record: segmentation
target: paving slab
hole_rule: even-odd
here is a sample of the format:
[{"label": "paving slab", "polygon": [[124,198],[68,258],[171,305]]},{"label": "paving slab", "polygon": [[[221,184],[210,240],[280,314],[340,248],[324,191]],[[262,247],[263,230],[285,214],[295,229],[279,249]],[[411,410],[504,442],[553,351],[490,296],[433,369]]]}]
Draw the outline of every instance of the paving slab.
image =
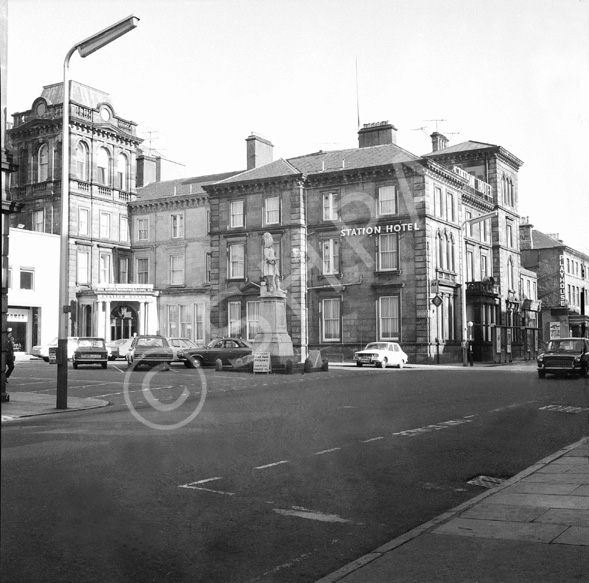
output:
[{"label": "paving slab", "polygon": [[491,504],[481,503],[460,514],[461,518],[471,519],[492,520],[520,522],[531,522],[546,513],[546,509],[539,507],[521,507],[509,505]]},{"label": "paving slab", "polygon": [[564,524],[567,525],[584,526],[589,527],[589,510],[553,509],[549,509],[535,519],[536,522]]},{"label": "paving slab", "polygon": [[[553,541],[554,544],[563,544],[584,546],[589,547],[589,527],[571,526]],[[589,555],[588,557],[588,563],[589,561]]]},{"label": "paving slab", "polygon": [[589,509],[589,499],[577,496],[534,494],[524,494],[499,492],[487,501],[491,504],[500,504],[517,505],[554,508]]}]

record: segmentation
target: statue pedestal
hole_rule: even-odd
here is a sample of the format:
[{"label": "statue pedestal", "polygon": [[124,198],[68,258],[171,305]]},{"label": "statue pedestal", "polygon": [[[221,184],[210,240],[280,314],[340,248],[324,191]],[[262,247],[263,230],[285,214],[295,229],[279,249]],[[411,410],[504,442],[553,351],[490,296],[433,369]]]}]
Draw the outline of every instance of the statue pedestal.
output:
[{"label": "statue pedestal", "polygon": [[270,353],[272,364],[278,363],[283,364],[294,356],[292,341],[287,331],[286,320],[286,299],[281,296],[269,296],[267,292],[260,296],[260,327],[261,331],[257,334],[253,342],[253,353],[264,352]]}]

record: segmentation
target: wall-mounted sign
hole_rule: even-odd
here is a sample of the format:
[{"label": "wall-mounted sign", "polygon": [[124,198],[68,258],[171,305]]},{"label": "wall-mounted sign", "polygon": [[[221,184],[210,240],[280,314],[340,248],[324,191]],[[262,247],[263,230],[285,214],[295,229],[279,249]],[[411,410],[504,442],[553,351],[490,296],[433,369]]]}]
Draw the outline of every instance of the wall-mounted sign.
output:
[{"label": "wall-mounted sign", "polygon": [[560,322],[550,322],[550,339],[556,339],[560,338]]},{"label": "wall-mounted sign", "polygon": [[560,305],[565,307],[567,304],[566,290],[565,281],[565,260],[564,255],[560,255],[559,279],[559,283]]},{"label": "wall-mounted sign", "polygon": [[367,235],[405,232],[410,231],[419,231],[420,229],[418,223],[393,223],[395,224],[379,225],[372,227],[363,227],[348,229],[342,229],[340,233],[342,237]]}]

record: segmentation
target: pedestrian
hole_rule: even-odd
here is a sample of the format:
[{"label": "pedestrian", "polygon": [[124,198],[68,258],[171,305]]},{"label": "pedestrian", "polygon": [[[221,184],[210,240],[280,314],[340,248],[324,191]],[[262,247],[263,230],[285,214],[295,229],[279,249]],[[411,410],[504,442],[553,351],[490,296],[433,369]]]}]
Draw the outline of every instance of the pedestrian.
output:
[{"label": "pedestrian", "polygon": [[12,373],[15,367],[14,344],[14,339],[12,335],[12,329],[8,329],[7,341],[6,346],[6,383],[8,383],[8,379]]}]

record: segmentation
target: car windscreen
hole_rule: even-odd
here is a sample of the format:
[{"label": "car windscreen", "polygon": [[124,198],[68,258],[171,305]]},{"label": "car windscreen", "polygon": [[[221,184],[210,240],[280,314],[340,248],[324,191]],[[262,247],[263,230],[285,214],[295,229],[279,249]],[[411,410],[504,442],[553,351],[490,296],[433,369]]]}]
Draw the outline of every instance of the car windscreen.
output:
[{"label": "car windscreen", "polygon": [[365,350],[387,350],[388,348],[388,344],[384,343],[371,343],[366,346]]},{"label": "car windscreen", "polygon": [[153,338],[148,339],[138,339],[136,346],[139,347],[163,347],[168,345],[164,343],[164,338]]},{"label": "car windscreen", "polygon": [[548,351],[581,352],[583,349],[583,340],[551,340],[548,346]]},{"label": "car windscreen", "polygon": [[83,348],[104,348],[104,340],[100,339],[80,339],[78,342],[78,347]]}]

